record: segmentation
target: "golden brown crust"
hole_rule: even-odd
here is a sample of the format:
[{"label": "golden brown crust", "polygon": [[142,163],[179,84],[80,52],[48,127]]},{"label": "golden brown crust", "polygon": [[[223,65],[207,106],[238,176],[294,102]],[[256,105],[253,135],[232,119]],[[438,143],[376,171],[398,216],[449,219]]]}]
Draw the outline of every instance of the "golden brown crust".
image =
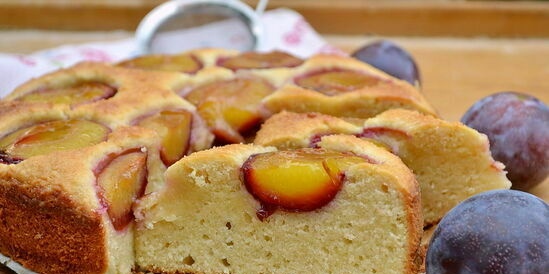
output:
[{"label": "golden brown crust", "polygon": [[419,269],[418,273],[425,273],[426,271],[426,257],[430,241],[438,225],[439,224],[433,224],[435,225],[431,225],[424,228],[423,236],[421,242],[420,248],[418,252],[417,261],[418,269]]},{"label": "golden brown crust", "polygon": [[[261,128],[257,133],[253,144],[264,145],[276,144],[279,149],[286,149],[304,147],[310,146],[311,142],[311,137],[332,134],[348,134],[353,135],[361,132],[362,128],[349,123],[341,119],[332,116],[316,113],[299,114],[290,112],[283,111],[272,116],[262,124]],[[293,133],[291,134],[280,134],[282,133]]]},{"label": "golden brown crust", "polygon": [[31,157],[15,165],[1,165],[0,168],[3,173],[0,173],[0,184],[6,183],[15,180],[21,183],[21,187],[33,187],[56,190],[63,193],[74,202],[75,209],[83,212],[100,207],[95,196],[95,191],[91,188],[94,178],[92,170],[93,166],[91,162],[95,158],[101,157],[98,155],[94,157],[92,148],[85,148],[79,151],[65,151]]},{"label": "golden brown crust", "polygon": [[98,273],[104,271],[107,267],[106,238],[100,214],[93,212],[83,212],[74,204],[74,200],[64,192],[57,189],[50,189],[37,186],[29,186],[24,182],[19,181],[15,178],[4,177],[0,187],[0,247],[0,253],[7,255],[24,266],[40,273]]},{"label": "golden brown crust", "polygon": [[463,126],[463,124],[456,122],[450,122],[431,116],[427,115],[417,112],[404,109],[392,109],[384,112],[370,119],[365,120],[365,125],[376,125],[378,122],[390,127],[392,125],[396,128],[400,128],[408,132],[412,130],[421,130],[423,126],[444,125]]}]

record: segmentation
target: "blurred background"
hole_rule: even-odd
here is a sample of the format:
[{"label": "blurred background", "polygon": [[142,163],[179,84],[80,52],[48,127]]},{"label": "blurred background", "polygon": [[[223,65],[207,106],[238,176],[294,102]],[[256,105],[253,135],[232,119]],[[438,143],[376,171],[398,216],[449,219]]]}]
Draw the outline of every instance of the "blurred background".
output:
[{"label": "blurred background", "polygon": [[[477,38],[523,38],[528,39],[549,37],[549,1],[474,1],[452,0],[275,0],[269,0],[268,9],[284,7],[298,11],[321,34],[336,38],[343,35],[355,38],[370,36]],[[131,35],[142,18],[156,6],[167,1],[157,0],[81,0],[77,1],[65,0],[0,0],[0,29],[2,35],[0,51],[30,52],[40,48],[55,46],[60,42],[78,42],[99,39],[109,39]],[[40,37],[32,30],[49,31],[48,36]],[[243,0],[252,6],[257,4],[258,0]],[[352,47],[354,40],[349,43],[341,42],[343,47]],[[19,43],[17,47],[13,48],[14,43]],[[36,41],[32,38],[44,38]]]}]

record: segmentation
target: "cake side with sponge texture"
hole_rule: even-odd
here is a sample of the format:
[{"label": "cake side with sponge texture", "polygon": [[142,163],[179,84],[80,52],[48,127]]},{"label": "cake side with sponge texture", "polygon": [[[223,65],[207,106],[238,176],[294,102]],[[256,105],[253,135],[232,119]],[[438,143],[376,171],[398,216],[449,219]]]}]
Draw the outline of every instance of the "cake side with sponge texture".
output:
[{"label": "cake side with sponge texture", "polygon": [[[294,151],[279,151],[271,147],[236,144],[198,152],[184,158],[169,168],[166,174],[166,188],[146,197],[137,210],[142,218],[138,220],[136,247],[136,260],[142,271],[175,273],[416,273],[417,267],[415,261],[422,231],[422,220],[418,185],[412,173],[397,157],[370,143],[352,136],[327,136],[320,139],[318,150],[344,157],[357,157],[341,169],[342,186],[333,199],[321,207],[308,211],[271,209],[269,216],[259,217],[265,203],[250,193],[244,177],[243,165],[255,157],[277,157]],[[287,166],[291,168],[299,166],[294,158],[289,158]]]}]

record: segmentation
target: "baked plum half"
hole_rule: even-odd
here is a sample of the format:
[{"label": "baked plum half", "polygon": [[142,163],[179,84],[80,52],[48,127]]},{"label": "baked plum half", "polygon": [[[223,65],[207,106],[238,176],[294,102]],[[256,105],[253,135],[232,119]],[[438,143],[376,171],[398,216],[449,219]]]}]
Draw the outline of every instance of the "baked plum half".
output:
[{"label": "baked plum half", "polygon": [[120,62],[117,65],[122,67],[131,68],[143,69],[148,70],[153,70],[172,71],[185,73],[189,74],[193,74],[197,72],[202,69],[203,65],[196,57],[190,54],[168,55],[164,55],[158,54],[156,55],[150,55],[142,56]]},{"label": "baked plum half", "polygon": [[156,113],[139,118],[134,124],[154,131],[161,137],[161,148],[160,155],[162,160],[166,166],[169,166],[176,162],[189,152],[191,141],[192,120],[193,116],[191,112],[183,109],[175,109],[173,110],[163,110]]},{"label": "baked plum half", "polygon": [[120,154],[114,154],[108,155],[100,162],[95,171],[98,195],[102,206],[107,212],[114,228],[118,231],[124,230],[134,220],[133,209],[133,205],[144,193],[147,182],[147,154],[139,149],[132,149]]},{"label": "baked plum half", "polygon": [[219,59],[217,63],[219,66],[227,68],[232,70],[247,69],[262,69],[286,67],[295,67],[301,65],[304,61],[294,56],[284,52],[278,51],[273,51],[268,53],[252,52],[247,52],[237,55],[233,57],[228,57]]},{"label": "baked plum half", "polygon": [[[101,124],[86,120],[74,119],[70,120],[58,120],[40,123],[19,129],[0,138],[0,153],[3,163],[15,163],[33,156],[42,155],[57,151],[81,148],[96,144],[106,140],[111,130],[107,127]],[[8,159],[14,160],[12,162]]]},{"label": "baked plum half", "polygon": [[77,82],[57,87],[43,87],[22,95],[16,98],[15,101],[32,102],[47,102],[51,103],[69,105],[73,107],[84,104],[110,98],[116,94],[117,90],[115,86],[99,81],[77,81]]},{"label": "baked plum half", "polygon": [[362,72],[346,69],[335,68],[331,69],[327,69],[309,72],[305,74],[295,77],[294,82],[301,87],[317,91],[326,95],[337,95],[345,92],[352,91],[368,86],[374,86],[381,80],[377,77]]},{"label": "baked plum half", "polygon": [[197,106],[198,113],[205,121],[216,137],[216,142],[221,144],[234,143],[241,143],[245,141],[245,135],[251,130],[257,127],[263,120],[260,110],[261,100],[274,91],[274,87],[262,79],[254,78],[235,78],[235,79],[210,83],[200,86],[192,90],[184,96],[187,100]]},{"label": "baked plum half", "polygon": [[345,177],[345,170],[351,165],[367,162],[364,158],[354,155],[317,148],[303,148],[303,149],[265,153],[251,156],[242,166],[242,177],[247,190],[261,203],[262,207],[258,212],[258,218],[265,219],[277,208],[294,212],[315,210],[329,203],[336,195],[342,187]]}]

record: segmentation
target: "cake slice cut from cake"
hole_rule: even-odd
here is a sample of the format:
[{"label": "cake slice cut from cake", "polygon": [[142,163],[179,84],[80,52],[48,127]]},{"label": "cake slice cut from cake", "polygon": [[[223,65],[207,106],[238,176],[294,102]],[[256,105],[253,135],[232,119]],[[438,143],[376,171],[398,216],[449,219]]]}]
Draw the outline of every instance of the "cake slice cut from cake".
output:
[{"label": "cake slice cut from cake", "polygon": [[167,170],[165,188],[149,195],[141,202],[137,210],[139,216],[136,243],[136,260],[140,271],[161,273],[416,273],[416,255],[422,231],[419,190],[413,174],[396,156],[355,136],[323,136],[317,143],[317,147],[293,150],[277,150],[272,147],[239,144],[229,145],[195,153],[182,159]]},{"label": "cake slice cut from cake", "polygon": [[[142,196],[149,192],[147,185],[158,185],[162,183],[162,175],[165,169],[159,158],[159,145],[157,137],[152,131],[136,127],[121,127],[109,134],[106,140],[80,148],[63,150],[30,156],[17,163],[0,164],[0,253],[9,257],[28,269],[40,273],[130,273],[134,265],[134,226],[133,208]],[[45,149],[40,142],[34,142],[38,149]],[[28,138],[41,138],[45,135],[34,135]]]},{"label": "cake slice cut from cake", "polygon": [[281,149],[292,149],[306,147],[315,147],[319,137],[332,134],[345,134],[358,136],[371,141],[400,157],[405,164],[414,172],[421,188],[423,213],[425,220],[424,225],[428,226],[439,221],[445,213],[460,202],[475,194],[492,189],[508,189],[511,185],[505,174],[503,165],[491,157],[488,140],[486,136],[460,123],[449,122],[413,111],[401,109],[394,109],[385,112],[362,123],[351,123],[341,119],[321,114],[302,114],[283,112],[275,115],[265,122],[255,138],[255,144],[277,147]]}]

